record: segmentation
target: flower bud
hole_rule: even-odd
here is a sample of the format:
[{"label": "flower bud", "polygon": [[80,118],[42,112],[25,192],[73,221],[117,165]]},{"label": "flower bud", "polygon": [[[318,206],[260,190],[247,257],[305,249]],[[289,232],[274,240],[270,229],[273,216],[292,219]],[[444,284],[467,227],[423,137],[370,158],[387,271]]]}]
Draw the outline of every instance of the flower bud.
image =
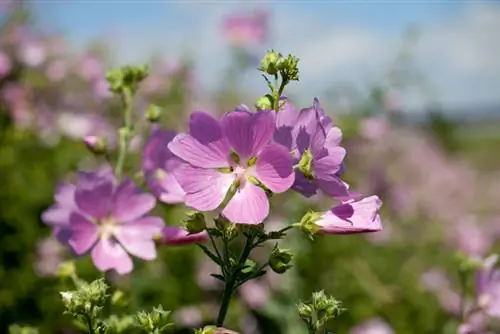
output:
[{"label": "flower bud", "polygon": [[73,300],[74,292],[70,291],[62,291],[60,293],[62,301],[66,309],[70,309],[72,305]]},{"label": "flower bud", "polygon": [[136,316],[136,320],[137,326],[147,332],[163,332],[167,327],[172,326],[168,318],[171,312],[164,310],[162,306],[160,305],[152,308],[154,309],[150,312],[140,311]]},{"label": "flower bud", "polygon": [[74,261],[70,260],[71,261],[66,261],[60,264],[57,269],[57,276],[64,278],[73,276],[76,272],[76,270]]},{"label": "flower bud", "polygon": [[271,254],[269,258],[269,265],[274,272],[281,274],[285,272],[293,266],[290,263],[293,257],[293,255],[290,251],[281,249],[276,245]]},{"label": "flower bud", "polygon": [[297,307],[300,318],[304,320],[309,319],[310,319],[313,313],[313,308],[309,305],[304,303],[300,303]]},{"label": "flower bud", "polygon": [[270,51],[269,50],[261,61],[260,66],[260,71],[264,72],[271,75],[275,75],[278,74],[277,63],[282,56],[278,53],[273,50]]},{"label": "flower bud", "polygon": [[162,110],[159,106],[152,104],[147,108],[146,113],[146,118],[149,122],[154,123],[158,122],[160,120],[162,112]]},{"label": "flower bud", "polygon": [[100,137],[96,136],[84,136],[83,141],[86,146],[92,153],[97,154],[101,154],[105,153],[107,148],[107,144],[105,138]]},{"label": "flower bud", "polygon": [[192,234],[200,233],[206,229],[206,224],[205,217],[202,212],[195,211],[191,211],[186,214],[186,218],[183,221],[184,224],[189,233]]},{"label": "flower bud", "polygon": [[139,83],[146,78],[149,74],[149,70],[147,66],[125,66],[120,68],[111,70],[107,72],[106,78],[109,83],[111,91],[117,93],[122,93],[127,90],[134,92],[136,91]]},{"label": "flower bud", "polygon": [[266,94],[258,99],[255,104],[256,109],[259,110],[272,110],[273,108],[273,98],[270,94]]}]

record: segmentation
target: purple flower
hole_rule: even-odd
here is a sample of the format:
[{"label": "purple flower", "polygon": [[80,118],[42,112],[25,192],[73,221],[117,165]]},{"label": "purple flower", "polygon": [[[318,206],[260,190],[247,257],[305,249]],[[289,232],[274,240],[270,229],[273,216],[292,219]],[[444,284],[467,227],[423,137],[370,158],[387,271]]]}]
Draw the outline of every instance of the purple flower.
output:
[{"label": "purple flower", "polygon": [[326,212],[317,220],[315,222],[320,228],[320,233],[331,234],[349,234],[375,232],[382,230],[381,220],[378,212],[383,202],[376,196],[371,196],[360,200],[350,200]]},{"label": "purple flower", "polygon": [[223,33],[230,44],[239,46],[243,46],[262,43],[266,40],[268,29],[268,13],[259,10],[258,12],[233,15],[224,20],[223,27]]},{"label": "purple flower", "polygon": [[12,63],[10,59],[4,52],[0,51],[0,77],[4,77],[5,76],[11,71],[12,67]]},{"label": "purple flower", "polygon": [[476,287],[477,303],[488,316],[493,317],[500,317],[500,269],[494,268],[499,256],[494,255],[485,259],[483,263],[483,267],[479,270],[476,276]]},{"label": "purple flower", "polygon": [[145,260],[153,260],[156,256],[154,237],[161,234],[164,224],[162,218],[145,215],[155,207],[155,199],[152,195],[141,192],[130,179],[118,184],[110,167],[106,166],[95,172],[80,172],[76,185],[64,184],[57,189],[55,197],[56,204],[43,213],[42,218],[45,223],[54,227],[56,235],[61,241],[69,245],[76,255],[82,255],[90,251],[92,259],[97,268],[102,271],[113,269],[120,274],[126,274],[132,272],[133,264],[130,254]]},{"label": "purple flower", "polygon": [[347,152],[340,144],[342,137],[342,132],[338,127],[334,127],[331,118],[326,116],[317,99],[314,99],[313,106],[303,109],[298,113],[285,103],[283,110],[278,113],[277,130],[273,140],[289,148],[298,163],[302,165],[296,173],[293,189],[308,197],[316,194],[318,188],[330,196],[347,198],[349,193],[347,184],[340,179],[339,174],[343,172],[343,160]]},{"label": "purple flower", "polygon": [[223,115],[219,121],[206,113],[200,112],[193,113],[190,118],[189,134],[178,134],[169,145],[169,149],[186,162],[173,172],[186,194],[186,205],[201,211],[213,211],[221,205],[232,185],[235,189],[235,193],[221,213],[234,223],[251,224],[260,224],[269,215],[269,202],[265,190],[257,184],[261,183],[272,192],[281,193],[290,188],[294,180],[292,159],[286,147],[271,142],[275,127],[274,113],[267,111],[261,111],[254,113],[243,111],[234,111]]},{"label": "purple flower", "polygon": [[185,193],[179,184],[176,178],[172,172],[181,164],[181,160],[176,157],[169,149],[167,145],[175,137],[176,133],[156,128],[145,146],[143,157],[143,169],[148,187],[162,202],[172,204],[184,202]]},{"label": "purple flower", "polygon": [[163,228],[162,234],[163,236],[162,240],[165,244],[170,245],[184,245],[193,243],[197,243],[204,242],[208,240],[208,235],[206,231],[191,234],[186,230],[182,228],[175,226],[167,226]]}]

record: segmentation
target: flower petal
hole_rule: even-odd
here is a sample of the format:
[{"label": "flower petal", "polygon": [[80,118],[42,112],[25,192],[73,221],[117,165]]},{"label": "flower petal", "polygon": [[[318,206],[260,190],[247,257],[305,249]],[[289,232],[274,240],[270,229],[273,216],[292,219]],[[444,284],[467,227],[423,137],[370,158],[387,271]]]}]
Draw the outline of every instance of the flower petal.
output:
[{"label": "flower petal", "polygon": [[328,176],[326,175],[321,178],[317,178],[316,182],[318,186],[324,193],[328,195],[339,199],[350,198],[352,197],[347,184],[343,181],[336,175],[332,175]]},{"label": "flower petal", "polygon": [[164,224],[163,220],[158,217],[145,217],[135,221],[121,225],[115,229],[114,235],[127,252],[135,256],[145,260],[153,260],[156,256],[156,249],[153,237],[161,234]]},{"label": "flower petal", "polygon": [[319,179],[326,179],[338,173],[346,155],[346,150],[342,147],[338,146],[332,148],[328,150],[327,154],[317,159],[313,159],[313,169],[315,177]]},{"label": "flower petal", "polygon": [[91,222],[86,218],[82,215],[78,213],[72,213],[70,217],[70,225],[67,229],[71,231],[70,232],[68,243],[78,256],[79,255],[86,253],[96,242],[98,238],[98,226]]},{"label": "flower petal", "polygon": [[173,172],[177,180],[186,194],[185,201],[186,205],[201,211],[210,211],[216,209],[223,201],[234,179],[234,175],[227,173],[221,173],[216,170],[198,168],[187,164],[183,164]]},{"label": "flower petal", "polygon": [[190,134],[178,134],[168,145],[171,152],[180,158],[196,167],[209,168],[221,168],[229,166],[228,161],[230,150],[222,131],[218,121],[208,114],[201,112],[194,112],[190,118]]},{"label": "flower petal", "polygon": [[312,196],[317,194],[318,187],[316,181],[312,181],[306,178],[300,171],[296,170],[295,173],[295,178],[293,186],[292,184],[292,189],[302,194],[303,196],[308,197],[312,197]]},{"label": "flower petal", "polygon": [[108,214],[114,188],[114,176],[106,172],[80,172],[78,181],[75,192],[75,201],[79,209],[89,214],[95,218],[102,218]]},{"label": "flower petal", "polygon": [[376,196],[371,196],[358,201],[351,201],[340,205],[326,212],[316,223],[320,226],[323,233],[330,234],[346,234],[359,233],[374,232],[382,230],[380,217],[378,211],[382,204],[381,200]]},{"label": "flower petal", "polygon": [[168,143],[171,142],[176,135],[176,133],[172,131],[169,131],[158,128],[152,134],[144,148],[143,157],[143,169],[146,171],[152,171],[158,168],[164,168],[166,162],[170,159],[175,157],[173,153],[168,149]]},{"label": "flower petal", "polygon": [[206,231],[198,233],[191,234],[186,230],[182,228],[175,226],[166,226],[163,230],[163,242],[168,245],[184,245],[194,243],[204,242],[208,240],[208,235]]},{"label": "flower petal", "polygon": [[54,226],[61,225],[65,225],[69,224],[69,219],[72,212],[70,209],[59,204],[55,204],[45,211],[43,212],[41,217],[42,221],[48,225]]},{"label": "flower petal", "polygon": [[103,272],[113,269],[119,274],[122,275],[130,273],[133,268],[133,263],[130,257],[119,243],[110,238],[106,238],[100,240],[92,250],[91,255],[93,262],[98,269]]},{"label": "flower petal", "polygon": [[288,150],[284,146],[277,144],[270,144],[265,148],[257,158],[254,175],[268,188],[275,193],[280,193],[286,191],[293,185],[295,177],[292,158]]},{"label": "flower petal", "polygon": [[143,192],[129,179],[121,183],[116,191],[112,208],[112,215],[115,220],[119,222],[125,222],[133,220],[146,214],[154,208],[156,203],[154,196]]},{"label": "flower petal", "polygon": [[55,201],[62,206],[64,206],[70,208],[74,208],[76,207],[75,200],[75,192],[76,188],[74,184],[68,183],[62,183],[57,186],[55,193]]},{"label": "flower petal", "polygon": [[245,224],[258,224],[262,223],[269,213],[269,202],[265,191],[259,187],[247,181],[244,186],[239,189],[221,213],[234,223]]},{"label": "flower petal", "polygon": [[230,145],[242,159],[246,159],[258,155],[271,139],[273,135],[275,127],[275,119],[272,111],[259,111],[255,113],[251,113],[243,111],[234,111],[224,115],[221,120],[222,128],[225,135]]}]

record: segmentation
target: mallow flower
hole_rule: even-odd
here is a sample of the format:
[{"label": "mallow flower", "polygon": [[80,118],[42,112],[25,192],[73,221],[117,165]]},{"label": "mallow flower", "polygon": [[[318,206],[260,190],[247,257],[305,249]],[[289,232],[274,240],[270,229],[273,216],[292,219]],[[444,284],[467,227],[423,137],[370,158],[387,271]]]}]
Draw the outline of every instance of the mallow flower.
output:
[{"label": "mallow flower", "polygon": [[284,192],[291,187],[294,181],[292,158],[287,148],[271,141],[275,128],[275,114],[271,111],[260,111],[253,113],[241,109],[224,114],[219,120],[204,112],[196,112],[190,115],[189,134],[178,134],[168,145],[168,149],[185,162],[173,172],[186,194],[185,203],[189,206],[201,211],[213,211],[220,207],[230,190],[233,195],[222,210],[222,214],[234,223],[251,224],[260,224],[269,215],[269,203],[266,190],[276,193]]},{"label": "mallow flower", "polygon": [[107,166],[97,171],[91,172],[80,172],[76,185],[67,183],[59,187],[55,196],[56,204],[43,213],[42,218],[45,223],[54,227],[57,238],[70,246],[75,255],[82,255],[90,252],[93,261],[97,268],[102,271],[113,269],[120,274],[130,273],[134,267],[130,255],[146,260],[152,260],[156,258],[156,250],[154,238],[162,235],[164,224],[162,218],[147,215],[156,205],[155,197],[141,191],[129,180],[118,183],[111,168]]},{"label": "mallow flower", "polygon": [[342,137],[342,131],[333,125],[331,118],[325,114],[319,103],[319,100],[315,98],[311,107],[303,109],[298,112],[292,106],[285,102],[282,110],[277,115],[277,127],[274,137],[275,141],[285,146],[291,151],[297,165],[295,180],[293,189],[308,197],[316,194],[318,189],[330,196],[344,198],[349,197],[348,185],[340,179],[339,175],[343,172],[343,161],[346,155],[346,150],[340,144]]},{"label": "mallow flower", "polygon": [[157,196],[160,201],[170,204],[183,203],[185,194],[175,176],[172,172],[181,164],[181,160],[174,155],[168,148],[167,144],[175,137],[176,133],[158,128],[155,128],[144,149],[143,158],[143,170],[146,182],[150,190]]},{"label": "mallow flower", "polygon": [[302,228],[311,233],[330,234],[352,234],[374,232],[381,231],[382,227],[379,212],[382,202],[378,196],[370,196],[365,198],[357,200],[353,199],[348,200],[335,207],[325,212],[308,212],[302,219],[301,224]]},{"label": "mallow flower", "polygon": [[476,279],[476,285],[477,305],[483,310],[485,314],[491,317],[500,317],[500,269],[494,268],[498,260],[498,255],[492,255],[484,260],[482,268],[477,272]]}]

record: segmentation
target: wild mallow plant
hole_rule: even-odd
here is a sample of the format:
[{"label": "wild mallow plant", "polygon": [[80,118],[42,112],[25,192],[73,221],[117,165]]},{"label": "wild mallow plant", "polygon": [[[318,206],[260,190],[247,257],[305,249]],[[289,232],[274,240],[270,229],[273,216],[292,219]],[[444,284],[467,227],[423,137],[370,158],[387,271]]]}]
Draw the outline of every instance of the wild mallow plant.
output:
[{"label": "wild mallow plant", "polygon": [[[289,250],[280,248],[279,243],[291,229],[298,228],[310,236],[373,232],[382,230],[379,213],[382,201],[376,196],[365,197],[351,191],[341,177],[346,150],[341,146],[342,133],[315,98],[312,106],[299,110],[294,107],[284,93],[288,84],[299,79],[298,58],[269,51],[262,60],[260,69],[270,92],[257,100],[254,111],[243,104],[219,117],[200,111],[191,113],[187,133],[176,133],[163,129],[157,123],[162,110],[152,105],[145,115],[151,124],[151,135],[144,147],[141,170],[124,170],[131,138],[135,135],[135,120],[132,113],[133,97],[140,83],[148,75],[146,67],[125,67],[109,72],[107,77],[112,91],[122,98],[124,109],[124,125],[119,130],[119,148],[114,160],[102,138],[86,137],[85,143],[91,151],[107,158],[108,162],[96,170],[79,172],[75,183],[63,183],[55,191],[55,204],[43,213],[42,220],[52,228],[56,237],[78,257],[89,254],[96,268],[103,273],[112,270],[121,275],[132,273],[134,267],[133,258],[148,261],[155,260],[159,246],[196,244],[221,270],[211,275],[224,284],[219,311],[212,327],[196,330],[197,333],[231,333],[222,328],[233,295],[242,284],[266,274],[267,269],[283,275],[292,265],[293,253]],[[66,309],[88,333],[122,332],[135,326],[149,333],[163,333],[171,328],[167,313],[160,305],[151,311],[128,316],[104,316],[107,305],[116,303],[118,290],[112,295],[104,278],[90,283],[83,281],[77,276],[73,266],[66,264],[61,273],[73,280],[76,290],[60,292]],[[274,232],[264,229],[274,195],[295,190],[308,198],[319,192],[328,195],[336,205],[323,212],[309,211],[299,221]],[[313,294],[311,302],[298,304],[298,314],[306,325],[309,333],[319,333],[326,324],[343,310],[338,301],[322,292]],[[191,208],[180,227],[151,214],[157,200],[166,204],[183,204]],[[252,251],[270,240],[276,244],[265,263],[256,263],[251,258]],[[144,191],[136,183],[138,178],[146,184],[149,192]]]}]

